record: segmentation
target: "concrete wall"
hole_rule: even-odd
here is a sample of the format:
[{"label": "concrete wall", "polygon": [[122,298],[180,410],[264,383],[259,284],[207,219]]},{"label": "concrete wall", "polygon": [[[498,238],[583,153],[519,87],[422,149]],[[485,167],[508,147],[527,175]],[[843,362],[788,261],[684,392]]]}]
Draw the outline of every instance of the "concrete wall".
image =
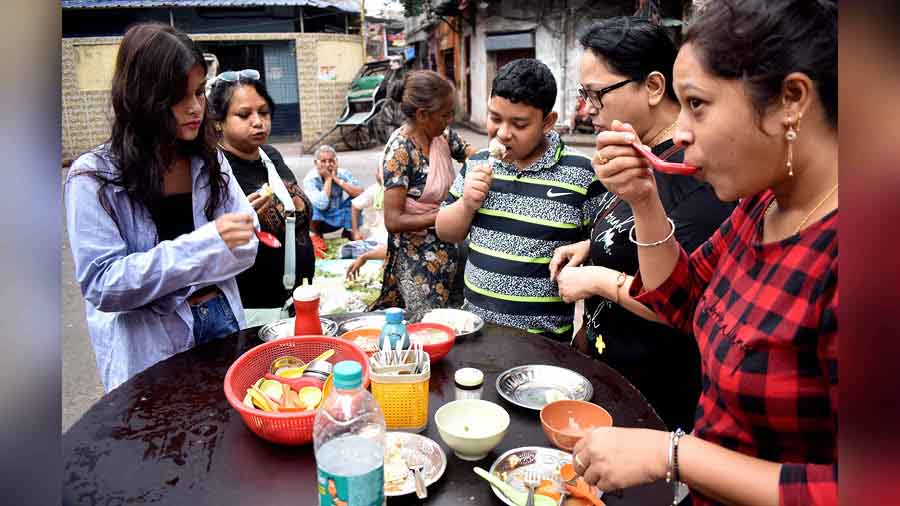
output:
[{"label": "concrete wall", "polygon": [[561,9],[551,11],[545,7],[540,22],[535,21],[535,12],[541,11],[540,3],[520,0],[506,0],[484,11],[479,11],[474,33],[467,22],[464,34],[472,34],[472,54],[469,59],[472,69],[472,113],[470,121],[481,127],[485,125],[488,99],[492,81],[496,73],[496,60],[493,53],[485,50],[486,34],[519,31],[533,31],[535,35],[535,57],[549,67],[557,82],[557,97],[554,109],[559,116],[557,127],[569,127],[578,99],[580,57],[583,51],[577,39],[578,33],[596,20],[606,17],[629,13],[622,3],[611,2],[607,4],[592,2],[590,6],[590,15],[585,15],[578,1],[569,2],[568,14]]},{"label": "concrete wall", "polygon": [[[322,133],[332,127],[344,108],[344,102],[349,82],[323,81],[318,80],[319,60],[316,50],[320,41],[338,41],[355,43],[359,49],[360,62],[362,57],[361,38],[357,35],[314,33],[270,33],[266,34],[205,34],[191,35],[194,39],[204,41],[245,41],[294,40],[296,45],[302,140],[305,149]],[[78,46],[105,45],[118,45],[122,37],[95,37],[91,38],[62,38],[62,159],[66,164],[86,150],[106,140],[110,131],[111,108],[109,98],[109,88],[84,90],[79,85],[77,74],[78,63]],[[107,60],[93,64],[97,71],[103,71],[101,67],[115,64]],[[336,142],[340,136],[332,135],[325,142]]]}]

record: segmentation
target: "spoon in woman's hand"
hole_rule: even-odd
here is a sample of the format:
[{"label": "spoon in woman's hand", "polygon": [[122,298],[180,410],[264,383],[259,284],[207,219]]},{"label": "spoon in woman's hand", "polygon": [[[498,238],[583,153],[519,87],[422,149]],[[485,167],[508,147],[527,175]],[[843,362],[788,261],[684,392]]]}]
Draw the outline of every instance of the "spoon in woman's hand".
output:
[{"label": "spoon in woman's hand", "polygon": [[664,161],[654,154],[650,148],[635,140],[632,144],[633,148],[652,165],[654,169],[667,174],[678,175],[694,175],[700,168],[693,166],[682,163],[677,163]]},{"label": "spoon in woman's hand", "polygon": [[255,233],[260,242],[272,248],[280,248],[282,245],[276,236],[268,232],[257,230],[256,229]]}]

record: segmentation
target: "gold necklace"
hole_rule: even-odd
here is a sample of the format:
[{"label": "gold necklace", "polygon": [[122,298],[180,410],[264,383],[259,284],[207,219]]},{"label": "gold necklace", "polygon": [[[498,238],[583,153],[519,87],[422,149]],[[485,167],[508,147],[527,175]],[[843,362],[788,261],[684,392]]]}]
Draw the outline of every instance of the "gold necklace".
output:
[{"label": "gold necklace", "polygon": [[[803,226],[807,221],[831,196],[838,188],[839,184],[836,184],[818,203],[800,222],[792,235],[799,233]],[[768,216],[774,207],[777,206],[777,202],[774,198],[768,206],[764,214],[764,218]]]},{"label": "gold necklace", "polygon": [[665,128],[661,131],[655,136],[651,140],[647,145],[652,148],[659,144],[664,140],[668,139],[667,135],[669,135],[676,126],[678,122],[673,122],[672,124]]}]

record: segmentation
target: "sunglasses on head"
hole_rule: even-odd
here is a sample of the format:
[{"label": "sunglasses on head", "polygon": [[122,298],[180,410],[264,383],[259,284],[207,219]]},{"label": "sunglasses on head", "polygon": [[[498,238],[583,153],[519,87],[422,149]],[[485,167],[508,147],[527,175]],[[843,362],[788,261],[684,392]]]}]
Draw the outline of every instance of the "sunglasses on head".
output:
[{"label": "sunglasses on head", "polygon": [[253,80],[260,80],[260,72],[254,69],[244,69],[239,71],[226,71],[217,75],[215,79],[216,81],[220,80],[228,82],[235,82],[242,78]]}]

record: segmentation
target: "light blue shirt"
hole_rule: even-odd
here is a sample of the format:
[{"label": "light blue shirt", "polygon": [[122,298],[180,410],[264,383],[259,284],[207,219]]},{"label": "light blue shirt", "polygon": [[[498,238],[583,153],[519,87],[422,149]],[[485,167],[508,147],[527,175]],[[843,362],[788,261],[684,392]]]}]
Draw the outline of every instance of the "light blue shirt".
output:
[{"label": "light blue shirt", "polygon": [[[69,239],[74,260],[75,274],[85,301],[87,323],[101,379],[107,392],[152,365],[193,346],[193,317],[187,298],[198,289],[214,284],[224,293],[241,328],[246,325],[235,276],[254,264],[258,243],[255,235],[248,244],[230,250],[220,236],[214,223],[206,219],[205,206],[208,197],[208,175],[200,158],[191,159],[194,231],[157,244],[156,226],[145,207],[132,201],[123,187],[108,184],[103,190],[116,221],[103,209],[98,198],[99,180],[84,172],[100,171],[105,177],[117,174],[118,170],[111,162],[105,147],[101,146],[77,159],[70,168],[64,194]],[[227,181],[227,199],[215,212],[215,217],[232,212],[250,213],[258,224],[256,215],[233,175],[227,160],[219,153],[219,161]]]},{"label": "light blue shirt", "polygon": [[[320,211],[334,210],[340,208],[343,201],[350,198],[348,195],[344,198],[344,190],[336,184],[332,183],[331,191],[331,195],[326,195],[323,190],[324,188],[324,182],[319,174],[317,168],[312,168],[303,179],[303,190],[309,198],[312,206]],[[338,168],[337,173],[337,177],[341,180],[354,186],[360,186],[358,181],[349,170]]]}]

